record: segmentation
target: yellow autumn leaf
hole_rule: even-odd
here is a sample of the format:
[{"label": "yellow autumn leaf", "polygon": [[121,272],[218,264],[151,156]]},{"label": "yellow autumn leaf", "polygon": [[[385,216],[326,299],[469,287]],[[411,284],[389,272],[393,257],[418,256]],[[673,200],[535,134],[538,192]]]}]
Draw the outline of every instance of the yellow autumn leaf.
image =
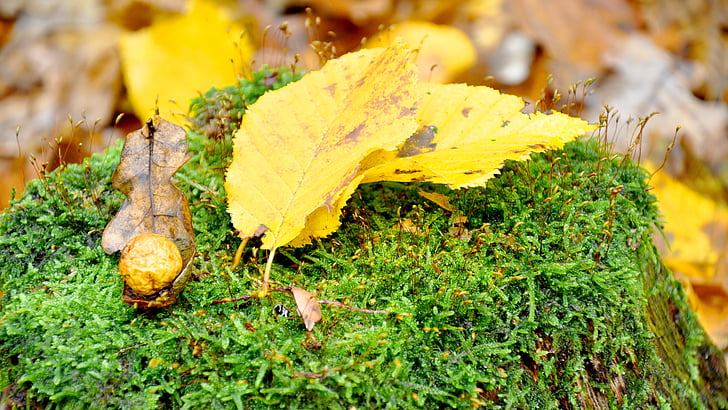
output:
[{"label": "yellow autumn leaf", "polygon": [[357,174],[342,192],[336,202],[330,206],[322,206],[318,208],[306,218],[306,222],[304,228],[297,237],[292,240],[289,245],[296,247],[302,246],[311,243],[312,239],[325,237],[337,230],[340,225],[340,218],[341,212],[347,201],[360,183],[363,175]]},{"label": "yellow autumn leaf", "polygon": [[[728,274],[721,272],[721,277],[716,277],[719,262],[726,251],[725,245],[728,229],[728,209],[673,178],[665,172],[661,171],[654,174],[650,182],[653,187],[653,192],[658,199],[658,206],[664,218],[664,232],[670,246],[663,254],[663,260],[671,270],[687,276],[699,283],[713,282],[718,283],[728,283]],[[650,164],[646,164],[647,169],[655,168]]]},{"label": "yellow autumn leaf", "polygon": [[521,112],[525,104],[521,98],[505,94],[484,86],[476,87],[459,84],[448,85],[432,84],[422,84],[424,98],[417,114],[419,130],[396,150],[374,152],[362,162],[363,183],[379,181],[397,181],[402,182],[425,181],[443,184],[456,188],[482,185],[497,173],[506,160],[523,160],[529,158],[530,154],[562,147],[567,142],[597,128],[585,121],[556,112],[527,114]]},{"label": "yellow autumn leaf", "polygon": [[398,41],[402,41],[416,51],[415,63],[418,67],[421,79],[437,83],[444,83],[452,81],[465,71],[474,65],[477,57],[475,48],[467,34],[455,27],[420,21],[407,21],[395,25],[390,31],[384,32],[374,37],[367,42],[366,47],[371,48],[388,46]]},{"label": "yellow autumn leaf", "polygon": [[[339,208],[359,182],[358,168],[361,161],[367,154],[379,149],[393,149],[416,130],[415,111],[419,99],[414,66],[409,62],[410,56],[402,45],[386,49],[363,50],[328,62],[321,70],[309,73],[300,80],[277,91],[267,93],[249,108],[234,139],[233,159],[227,171],[225,185],[233,224],[243,238],[263,234],[263,248],[272,249],[287,244],[304,232],[307,218],[320,208],[328,210]],[[327,234],[338,228],[338,214],[334,214],[337,221]]]},{"label": "yellow autumn leaf", "polygon": [[698,320],[717,347],[724,348],[728,346],[728,292],[724,285],[716,283],[704,284],[692,283],[689,277],[684,277],[679,280],[683,286],[690,305],[693,310],[698,316]]},{"label": "yellow autumn leaf", "polygon": [[211,1],[201,0],[190,0],[186,14],[169,18],[156,22],[147,28],[122,35],[119,41],[123,73],[130,101],[137,117],[145,119],[153,115],[156,101],[161,115],[180,125],[185,122],[184,116],[187,112],[189,100],[208,90],[212,85],[225,85],[235,82],[242,63],[247,63],[254,51],[247,37],[241,37],[244,28],[232,20],[227,11]]},{"label": "yellow autumn leaf", "polygon": [[[716,345],[723,347],[728,345],[728,274],[725,262],[728,239],[728,208],[695,190],[663,171],[658,171],[651,177],[652,193],[658,198],[657,205],[664,219],[663,232],[668,244],[664,244],[659,236],[655,238],[665,263],[677,275],[684,287],[692,308],[697,314],[700,322]],[[644,167],[652,172],[656,168],[654,164],[648,163]]]}]

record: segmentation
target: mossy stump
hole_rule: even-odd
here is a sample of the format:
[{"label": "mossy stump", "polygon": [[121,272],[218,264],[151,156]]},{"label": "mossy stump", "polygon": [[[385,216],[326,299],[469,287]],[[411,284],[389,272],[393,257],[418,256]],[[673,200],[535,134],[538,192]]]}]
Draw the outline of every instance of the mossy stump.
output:
[{"label": "mossy stump", "polygon": [[[361,308],[387,310],[390,314],[369,314],[323,306],[323,320],[308,334],[296,312],[286,318],[279,305],[294,313],[296,304],[283,292],[245,302],[213,303],[256,291],[266,253],[249,248],[235,270],[231,261],[239,244],[226,212],[222,178],[230,147],[230,122],[215,125],[215,118],[234,119],[273,81],[276,88],[292,78],[263,71],[251,81],[209,94],[197,102],[197,113],[207,113],[188,137],[193,158],[176,176],[179,186],[189,197],[198,246],[194,276],[175,306],[154,310],[136,310],[121,302],[122,282],[117,273],[118,255],[106,255],[100,247],[101,232],[124,198],[109,183],[120,153],[120,145],[79,165],[70,165],[28,185],[24,195],[0,216],[0,284],[3,292],[0,346],[6,402],[22,406],[50,408],[379,408],[444,407],[523,408],[728,408],[728,383],[721,353],[711,344],[689,308],[681,288],[661,262],[650,238],[659,220],[645,172],[634,162],[606,152],[597,141],[573,142],[563,150],[537,155],[526,163],[511,163],[484,188],[451,191],[434,185],[385,183],[361,186],[347,206],[340,230],[331,237],[301,249],[281,248],[271,277],[280,285],[295,284],[321,297]],[[455,211],[447,211],[418,195],[418,189],[447,195]]]}]

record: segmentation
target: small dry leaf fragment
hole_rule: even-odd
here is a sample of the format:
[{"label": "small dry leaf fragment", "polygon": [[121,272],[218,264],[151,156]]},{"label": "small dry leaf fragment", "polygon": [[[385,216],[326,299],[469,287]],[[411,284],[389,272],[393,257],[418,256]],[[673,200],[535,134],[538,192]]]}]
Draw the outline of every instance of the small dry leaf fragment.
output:
[{"label": "small dry leaf fragment", "polygon": [[439,206],[443,209],[449,212],[454,212],[454,209],[450,203],[449,198],[445,195],[438,193],[431,193],[420,190],[419,189],[418,194],[424,198],[429,200],[433,202]]},{"label": "small dry leaf fragment", "polygon": [[395,226],[402,230],[403,231],[412,234],[420,234],[421,232],[420,228],[409,218],[404,218],[406,219],[401,219]]},{"label": "small dry leaf fragment", "polygon": [[142,295],[153,295],[172,283],[182,269],[182,258],[179,250],[175,244],[164,236],[152,233],[146,233],[134,237],[126,246],[122,252],[119,264],[119,274],[123,276],[126,284],[136,292]]},{"label": "small dry leaf fragment", "polygon": [[312,330],[315,324],[320,321],[322,317],[320,307],[318,301],[312,294],[305,290],[297,287],[291,287],[290,290],[297,305],[298,312],[302,318],[308,331]]},{"label": "small dry leaf fragment", "polygon": [[472,236],[466,226],[468,219],[465,215],[452,215],[450,222],[450,227],[448,230],[448,234],[453,237],[457,239],[466,241],[470,240]]},{"label": "small dry leaf fragment", "polygon": [[161,359],[157,358],[154,358],[150,360],[148,364],[148,367],[151,368],[157,367],[164,363],[165,362]]}]

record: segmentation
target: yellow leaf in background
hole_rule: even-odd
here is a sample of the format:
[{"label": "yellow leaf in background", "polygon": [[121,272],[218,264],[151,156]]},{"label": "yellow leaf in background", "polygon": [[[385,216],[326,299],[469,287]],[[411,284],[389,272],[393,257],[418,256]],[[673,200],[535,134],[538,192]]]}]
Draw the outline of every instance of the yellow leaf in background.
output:
[{"label": "yellow leaf in background", "polygon": [[[393,149],[416,130],[415,112],[420,96],[417,88],[415,67],[409,63],[410,55],[401,45],[393,48],[365,50],[330,61],[320,70],[309,73],[300,80],[274,92],[267,93],[248,109],[239,130],[234,137],[233,161],[227,171],[225,185],[233,224],[243,238],[265,233],[262,246],[268,250],[284,245],[298,237],[304,230],[321,235],[333,232],[338,226],[338,211],[360,180],[357,174],[359,164],[366,155],[378,149]],[[308,217],[322,206],[328,212],[334,211],[335,225],[325,229],[320,227],[304,228]]]},{"label": "yellow leaf in background", "polygon": [[[657,204],[664,220],[663,232],[668,244],[663,243],[660,236],[655,235],[655,242],[661,253],[666,266],[674,272],[683,285],[692,307],[697,314],[700,322],[706,330],[715,344],[721,348],[728,346],[728,257],[728,210],[725,205],[719,204],[672,177],[664,171],[658,171],[649,181],[658,200]],[[655,170],[654,164],[647,163],[644,167],[649,170]]]},{"label": "yellow leaf in background", "polygon": [[380,181],[396,181],[403,182],[424,181],[448,185],[452,188],[482,185],[497,173],[506,160],[525,160],[533,153],[562,147],[565,143],[597,128],[583,120],[555,112],[548,115],[543,113],[525,114],[521,112],[525,104],[519,97],[503,94],[496,90],[486,87],[476,87],[459,84],[450,85],[422,84],[424,98],[416,116],[421,129],[396,150],[376,152],[366,158],[362,165],[364,176],[362,183]]},{"label": "yellow leaf in background", "polygon": [[680,281],[683,285],[691,307],[697,314],[700,323],[706,331],[712,340],[719,348],[724,349],[728,346],[728,292],[723,285],[711,284],[692,284],[688,277],[683,277]]},{"label": "yellow leaf in background", "polygon": [[180,125],[185,123],[184,116],[188,111],[189,100],[208,90],[212,85],[226,85],[236,82],[242,62],[247,64],[254,51],[246,37],[240,37],[244,27],[232,21],[225,9],[220,8],[210,1],[193,0],[188,3],[187,14],[155,22],[152,26],[135,32],[122,35],[119,41],[123,72],[130,100],[137,118],[146,119],[153,115],[157,97],[160,115]]},{"label": "yellow leaf in background", "polygon": [[429,22],[416,22],[410,21],[397,24],[391,30],[374,37],[365,46],[369,48],[388,46],[398,41],[402,41],[416,51],[415,64],[419,67],[420,79],[438,83],[446,83],[452,81],[475,64],[476,60],[476,50],[468,36],[462,31],[452,26],[440,25]]},{"label": "yellow leaf in background", "polygon": [[[693,190],[664,172],[657,172],[649,183],[654,187],[653,192],[658,199],[658,205],[664,219],[664,232],[670,248],[663,250],[663,259],[666,265],[675,272],[688,276],[699,283],[714,282],[719,283],[728,289],[728,271],[724,263],[719,263],[726,253],[728,236],[728,209],[721,205]],[[720,272],[716,271],[717,266],[721,268]],[[645,165],[649,169],[655,167]]]}]

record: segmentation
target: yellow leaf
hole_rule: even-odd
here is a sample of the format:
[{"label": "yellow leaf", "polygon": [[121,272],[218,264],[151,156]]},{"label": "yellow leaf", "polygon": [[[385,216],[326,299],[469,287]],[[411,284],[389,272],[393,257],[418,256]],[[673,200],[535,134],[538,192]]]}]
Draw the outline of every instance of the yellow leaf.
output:
[{"label": "yellow leaf", "polygon": [[[726,250],[725,246],[728,228],[728,208],[718,204],[661,171],[654,174],[650,182],[654,188],[653,192],[658,199],[658,206],[665,220],[664,231],[669,243],[669,249],[662,255],[666,265],[672,270],[688,276],[699,283],[713,282],[720,283],[728,283],[728,276],[722,271],[720,277],[716,277],[716,267],[721,266],[720,261]],[[653,167],[648,164],[648,169]]]},{"label": "yellow leaf", "polygon": [[[146,119],[154,114],[155,102],[158,98],[159,114],[180,125],[185,122],[183,115],[187,113],[189,100],[208,90],[212,85],[226,85],[234,82],[237,78],[236,68],[247,62],[252,54],[252,47],[246,37],[241,38],[242,26],[232,21],[226,10],[216,6],[214,2],[203,0],[190,0],[186,15],[172,17],[155,23],[148,28],[122,35],[119,41],[123,72],[128,93],[135,113],[139,118]],[[231,59],[236,61],[237,65],[232,64]]]},{"label": "yellow leaf", "polygon": [[728,346],[728,292],[723,284],[694,284],[689,280],[694,278],[683,277],[680,281],[684,288],[691,307],[697,314],[700,323],[717,346],[724,349]]},{"label": "yellow leaf", "polygon": [[149,368],[153,368],[158,366],[164,363],[164,362],[162,359],[154,358],[149,361],[148,366]]},{"label": "yellow leaf", "polygon": [[497,173],[506,160],[525,160],[533,153],[561,147],[567,142],[596,128],[585,121],[556,112],[548,113],[523,114],[524,101],[518,97],[504,94],[487,87],[474,87],[461,84],[449,85],[421,84],[425,96],[417,114],[420,129],[395,151],[380,150],[367,157],[362,164],[364,175],[362,183],[388,180],[404,182],[421,181],[446,184],[453,188],[482,185]]},{"label": "yellow leaf", "polygon": [[326,205],[322,206],[317,209],[307,217],[305,226],[301,233],[289,243],[291,246],[298,247],[311,243],[312,239],[324,237],[337,230],[341,223],[340,218],[341,212],[347,201],[351,196],[363,177],[363,175],[358,174],[342,192],[338,200],[330,207]]},{"label": "yellow leaf", "polygon": [[[652,191],[658,200],[657,204],[664,220],[663,231],[668,243],[667,246],[656,236],[656,243],[666,265],[673,271],[683,284],[692,308],[697,314],[700,322],[717,346],[724,347],[728,344],[728,272],[725,255],[728,247],[728,209],[724,204],[718,203],[671,176],[664,171],[659,171],[653,174],[650,183],[654,188]],[[646,163],[645,168],[651,171],[655,169],[654,164]]]},{"label": "yellow leaf", "polygon": [[452,26],[440,25],[429,22],[403,22],[396,25],[389,31],[372,38],[366,45],[370,48],[387,46],[398,41],[402,41],[416,51],[416,57],[415,62],[418,67],[421,79],[439,83],[445,83],[451,81],[468,69],[473,66],[476,60],[476,50],[469,38],[463,31]]},{"label": "yellow leaf", "polygon": [[[227,171],[225,185],[233,224],[243,238],[263,234],[263,248],[272,249],[287,244],[304,232],[307,217],[322,206],[335,213],[329,217],[338,219],[338,211],[359,181],[358,169],[360,161],[368,154],[379,149],[393,149],[416,130],[415,111],[419,99],[414,66],[409,63],[409,54],[402,45],[387,49],[371,49],[349,54],[328,62],[321,70],[309,73],[300,80],[274,92],[267,93],[249,108],[235,137],[232,163]],[[303,234],[327,235],[338,227],[338,222],[327,228],[314,227]]]},{"label": "yellow leaf", "polygon": [[449,198],[445,195],[438,193],[431,193],[420,190],[417,193],[421,196],[433,202],[445,210],[449,212],[454,212],[454,209],[450,203]]}]

